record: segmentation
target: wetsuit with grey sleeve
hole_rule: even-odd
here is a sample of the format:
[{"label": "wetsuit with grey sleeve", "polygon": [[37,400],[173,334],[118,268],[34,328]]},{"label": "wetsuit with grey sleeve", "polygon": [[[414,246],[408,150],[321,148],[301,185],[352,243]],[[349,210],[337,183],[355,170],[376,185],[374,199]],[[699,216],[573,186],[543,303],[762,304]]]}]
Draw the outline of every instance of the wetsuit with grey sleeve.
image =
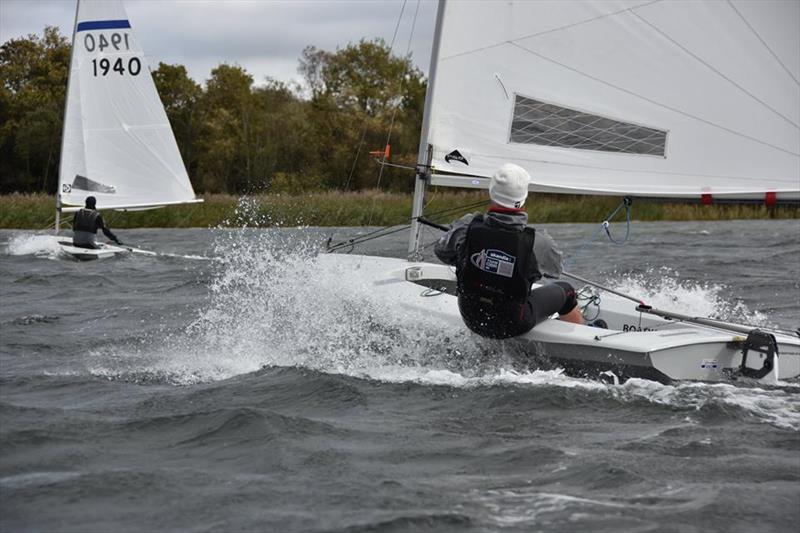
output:
[{"label": "wetsuit with grey sleeve", "polygon": [[559,277],[562,255],[552,238],[544,231],[536,231],[527,225],[527,212],[494,207],[485,215],[467,215],[456,221],[450,230],[440,238],[435,247],[435,253],[442,262],[456,266],[459,279],[459,308],[466,325],[480,335],[493,338],[505,338],[524,334],[538,323],[555,313],[565,314],[573,309],[576,302],[574,288],[567,282],[555,282],[530,291],[530,284],[544,277]]},{"label": "wetsuit with grey sleeve", "polygon": [[99,248],[96,239],[96,233],[98,229],[102,230],[105,236],[116,243],[120,244],[119,240],[105,224],[103,219],[98,210],[83,208],[76,212],[73,218],[73,245],[78,247],[87,248]]}]

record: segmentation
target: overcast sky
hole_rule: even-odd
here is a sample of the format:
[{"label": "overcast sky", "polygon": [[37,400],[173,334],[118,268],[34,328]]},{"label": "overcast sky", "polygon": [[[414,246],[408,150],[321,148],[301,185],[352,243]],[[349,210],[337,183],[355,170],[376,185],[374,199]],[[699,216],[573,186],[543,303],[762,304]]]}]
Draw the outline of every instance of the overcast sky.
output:
[{"label": "overcast sky", "polygon": [[[212,68],[223,62],[241,65],[259,82],[268,76],[282,81],[301,80],[297,67],[301,51],[309,44],[329,51],[366,38],[382,37],[389,44],[404,5],[402,0],[126,0],[125,7],[133,29],[151,67],[155,68],[159,62],[184,64],[192,78],[201,83],[207,79]],[[46,25],[58,26],[63,34],[71,38],[76,6],[76,0],[0,0],[0,42],[34,33],[40,35]],[[394,47],[397,55],[404,55],[408,47],[413,18],[418,6],[418,14],[411,45],[414,63],[427,74],[436,8],[436,0],[406,0],[403,14]]]}]

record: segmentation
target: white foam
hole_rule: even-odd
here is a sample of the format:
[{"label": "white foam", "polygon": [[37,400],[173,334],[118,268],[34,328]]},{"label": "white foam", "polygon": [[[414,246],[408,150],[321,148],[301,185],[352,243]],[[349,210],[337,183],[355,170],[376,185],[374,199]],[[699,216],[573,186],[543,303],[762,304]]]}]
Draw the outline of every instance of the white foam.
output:
[{"label": "white foam", "polygon": [[624,384],[610,389],[614,395],[623,400],[642,398],[654,403],[685,409],[690,408],[698,410],[710,405],[719,404],[740,408],[755,418],[785,429],[800,430],[800,395],[794,392],[787,392],[784,388],[776,389],[750,388],[723,383],[681,383],[677,385],[665,385],[647,380],[631,379]]},{"label": "white foam", "polygon": [[565,514],[570,522],[596,521],[599,516],[611,515],[624,520],[625,510],[635,510],[638,515],[643,509],[679,511],[701,508],[716,497],[716,490],[699,488],[672,490],[658,490],[641,495],[650,498],[654,503],[644,502],[636,498],[592,498],[554,492],[541,492],[533,486],[471,491],[469,498],[472,504],[483,511],[483,515],[497,525],[503,527],[513,526],[518,527],[525,525],[539,530],[545,524],[550,530],[557,524],[563,524]]},{"label": "white foam", "polygon": [[678,271],[665,267],[655,269],[651,269],[644,273],[628,274],[614,274],[608,283],[617,290],[642,300],[654,307],[697,316],[705,316],[718,319],[767,326],[768,319],[763,313],[749,310],[743,302],[727,300],[726,296],[733,293],[729,288],[719,284],[684,281]]},{"label": "white foam", "polygon": [[[510,384],[535,387],[551,386],[607,392],[622,401],[646,400],[680,408],[698,409],[715,402],[734,404],[759,420],[782,427],[800,430],[800,400],[780,390],[750,389],[728,385],[665,385],[636,379],[615,388],[598,382],[573,378],[555,370],[520,371],[511,362],[514,354],[498,353],[495,344],[485,343],[470,333],[452,331],[452,327],[434,315],[401,308],[389,308],[365,286],[353,281],[352,273],[342,271],[343,266],[317,260],[318,240],[307,240],[275,230],[222,230],[217,237],[214,255],[221,259],[202,312],[182,332],[158,336],[138,347],[119,346],[92,359],[91,371],[102,376],[146,376],[182,384],[221,380],[271,367],[301,367],[324,372],[397,383],[407,382],[458,387],[468,387]],[[633,280],[618,284],[624,289],[648,291],[649,301],[661,306],[664,297],[673,309],[678,305],[687,312],[694,301],[701,307],[694,313],[707,314],[727,305],[718,286],[686,285],[662,276],[657,284]],[[741,311],[753,317],[745,307]]]},{"label": "white foam", "polygon": [[80,472],[54,471],[44,471],[42,472],[33,472],[8,476],[0,478],[0,486],[6,489],[15,490],[26,488],[46,486],[81,477],[83,474]]},{"label": "white foam", "polygon": [[9,255],[18,256],[31,255],[54,258],[60,253],[60,248],[54,235],[28,234],[16,234],[11,237],[6,245],[6,253]]}]

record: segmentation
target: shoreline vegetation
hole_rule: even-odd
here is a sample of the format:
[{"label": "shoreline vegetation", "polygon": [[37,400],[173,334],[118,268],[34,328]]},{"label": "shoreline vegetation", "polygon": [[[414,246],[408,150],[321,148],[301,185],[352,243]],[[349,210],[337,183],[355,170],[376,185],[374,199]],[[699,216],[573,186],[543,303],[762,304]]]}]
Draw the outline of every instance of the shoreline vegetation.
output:
[{"label": "shoreline vegetation", "polygon": [[[132,212],[119,212],[100,208],[110,227],[115,229],[148,228],[343,226],[386,226],[407,224],[410,218],[412,194],[373,190],[348,192],[335,191],[298,194],[257,194],[251,195],[205,194],[203,203]],[[796,205],[768,208],[763,205],[734,204],[710,205],[640,201],[634,200],[631,210],[631,219],[635,221],[709,221],[743,219],[800,219],[800,208]],[[561,195],[539,195],[533,194],[526,205],[530,223],[600,223],[620,205],[622,198]],[[55,197],[44,193],[14,194],[0,195],[0,229],[44,230],[53,226],[55,215]],[[488,203],[487,191],[457,191],[433,187],[428,192],[425,213],[428,218],[443,223],[448,223],[464,213],[482,211]],[[611,221],[617,223],[625,221],[624,210],[620,209]],[[70,214],[63,214],[62,228],[69,228]]]},{"label": "shoreline vegetation", "polygon": [[[427,82],[410,57],[397,57],[382,39],[359,41],[333,51],[322,50],[309,43],[298,59],[298,71],[305,84],[268,79],[258,81],[240,65],[222,63],[211,69],[209,76],[198,84],[183,65],[160,63],[149,69],[195,192],[199,194],[240,194],[256,191],[295,193],[312,190],[356,190],[376,188],[395,191],[405,191],[411,168],[416,163]],[[0,46],[0,194],[43,192],[53,194],[62,187],[59,181],[64,109],[71,50],[70,40],[55,27],[46,27],[41,35],[13,38]],[[384,151],[390,145],[391,163],[380,174],[370,151]]]},{"label": "shoreline vegetation", "polygon": [[[159,63],[151,72],[195,191],[206,203],[135,212],[102,211],[111,228],[168,227],[383,226],[408,224],[411,212],[413,177],[407,168],[416,165],[427,81],[410,57],[393,56],[391,47],[381,39],[363,40],[329,52],[309,44],[298,59],[298,72],[306,82],[303,86],[267,78],[259,85],[243,67],[223,63],[213,68],[202,84],[191,78],[183,65]],[[71,51],[70,40],[55,27],[46,27],[42,34],[7,40],[0,49],[0,228],[44,230],[55,224],[55,193],[59,187],[62,122]],[[798,206],[720,205],[634,201],[631,218],[638,221],[800,218]],[[526,205],[532,224],[571,222],[601,223],[622,203],[619,197],[536,195]],[[483,210],[488,197],[485,191],[431,188],[424,215],[435,222],[448,223],[465,212]],[[373,155],[391,152],[391,164],[379,173]],[[624,210],[618,211],[613,221],[625,222]]]}]

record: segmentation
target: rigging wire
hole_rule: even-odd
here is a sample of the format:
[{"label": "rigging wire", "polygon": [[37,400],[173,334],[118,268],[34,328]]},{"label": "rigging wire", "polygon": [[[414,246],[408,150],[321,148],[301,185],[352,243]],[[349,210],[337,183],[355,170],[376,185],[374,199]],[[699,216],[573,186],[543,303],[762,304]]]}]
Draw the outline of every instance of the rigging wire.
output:
[{"label": "rigging wire", "polygon": [[[632,201],[630,197],[625,197],[621,205],[619,206],[603,221],[602,226],[611,242],[618,245],[622,245],[626,243],[630,234],[630,225],[631,219],[630,217]],[[610,221],[614,216],[623,206],[625,207],[626,221],[626,230],[625,235],[621,240],[617,240],[612,236],[609,228],[610,226]]]},{"label": "rigging wire", "polygon": [[[362,130],[360,139],[357,145],[354,157],[349,174],[344,186],[343,191],[348,191],[357,167],[358,162],[360,158],[360,154],[363,147],[368,127],[368,120],[365,116],[362,126]],[[404,12],[407,0],[405,0],[402,5],[394,31],[390,46],[390,55],[394,44]],[[338,213],[341,214],[341,208]],[[372,215],[370,213],[370,220]]]},{"label": "rigging wire", "polygon": [[[361,234],[349,239],[332,243],[332,235],[328,240],[326,244],[327,253],[347,249],[350,251],[357,245],[405,230],[409,229],[415,217],[410,217],[407,222],[399,225],[385,226],[369,232]],[[441,217],[458,211],[467,210],[487,204],[489,200],[481,200],[481,201],[463,205],[447,208],[428,214],[426,217],[432,220],[437,217]]]},{"label": "rigging wire", "polygon": [[[367,131],[368,127],[368,118],[364,117],[361,139],[358,145],[356,155],[354,159],[350,174],[345,187],[345,191],[347,190],[354,174]],[[389,47],[389,54],[391,55],[403,16],[407,2],[407,0],[404,0],[397,20]],[[371,220],[374,209],[374,204],[375,200],[373,200],[373,204],[368,219],[368,225]],[[379,174],[378,183],[378,188],[380,183],[380,176]],[[416,14],[413,22],[416,23]],[[391,121],[394,122],[394,114]],[[383,169],[381,166],[381,175]],[[413,26],[412,28],[412,36],[413,34]]]},{"label": "rigging wire", "polygon": [[353,250],[356,245],[395,233],[406,230],[410,228],[410,224],[394,227],[385,227],[375,231],[330,245],[331,236],[328,241],[327,248],[327,252],[332,252],[347,249],[347,253]]},{"label": "rigging wire", "polygon": [[55,217],[50,218],[49,216],[48,218],[49,221],[45,227],[40,230],[43,231],[48,231],[55,228]]},{"label": "rigging wire", "polygon": [[[430,195],[424,205],[422,211],[426,218],[433,222],[441,222],[441,219],[437,220],[438,216],[461,211],[468,211],[474,208],[486,206],[490,203],[490,200],[484,199],[468,204],[435,212],[425,214],[427,209],[435,199],[435,195]],[[439,238],[435,239],[432,243],[425,245],[423,236],[421,233],[419,242],[420,250],[428,250]]]},{"label": "rigging wire", "polygon": [[426,218],[433,220],[440,215],[452,213],[461,210],[468,210],[476,207],[480,207],[488,204],[491,200],[480,200],[472,203],[445,209],[428,214]]},{"label": "rigging wire", "polygon": [[[350,182],[354,174],[368,127],[368,119],[365,117],[363,124],[361,139],[357,147],[356,155],[354,159],[350,174],[345,186],[345,191],[349,186]],[[404,0],[397,20],[392,38],[389,47],[389,54],[391,55],[403,16],[407,1],[408,0]]]},{"label": "rigging wire", "polygon": [[[350,252],[357,245],[381,237],[409,229],[414,218],[410,218],[408,223],[398,226],[387,226],[346,240],[331,244],[332,236],[328,240],[326,244],[327,251],[331,252],[346,249]],[[405,56],[408,62],[407,67],[410,63],[411,49],[419,11],[421,0],[417,0],[407,44]],[[486,203],[486,200],[472,204],[445,209],[431,214],[429,216],[438,216],[464,209],[468,209]],[[400,103],[399,100],[393,108],[387,135],[385,146],[389,146]],[[393,165],[386,162],[386,152],[379,161],[380,168],[375,188],[379,190],[385,167],[390,166],[401,168],[407,168],[399,165]],[[392,53],[407,2],[407,0],[403,3],[389,48]],[[366,225],[371,225],[375,210],[377,199],[373,199]],[[406,69],[401,75],[399,82],[399,92],[402,92],[408,70]],[[366,122],[362,134],[362,143],[366,132]],[[350,175],[356,167],[354,162]]]},{"label": "rigging wire", "polygon": [[[347,181],[346,180],[344,191],[348,190],[356,169],[357,165],[364,142],[368,127],[368,119],[365,117],[363,124],[361,136]],[[391,56],[407,4],[408,0],[404,0],[395,26],[392,38],[389,45],[389,55]],[[407,59],[410,55],[410,51],[415,27],[417,22],[420,0],[418,0],[412,23],[406,54]],[[390,123],[389,131],[387,135],[386,145],[389,144],[398,106],[395,106]],[[386,155],[382,159],[378,178],[376,188],[380,187]],[[375,206],[377,200],[373,199],[368,218],[367,226],[370,225],[374,214]],[[402,90],[403,83],[407,70],[401,73],[400,85],[399,86]],[[334,236],[330,235],[327,246],[328,251],[332,251],[330,243]],[[349,242],[354,239],[342,242]]]},{"label": "rigging wire", "polygon": [[[581,312],[586,320],[588,322],[592,322],[598,318],[600,314],[600,310],[601,298],[599,292],[595,290],[592,286],[586,285],[577,292],[577,298],[579,302],[585,300],[585,304],[581,305]],[[591,318],[588,315],[590,306],[594,306],[595,312]]]},{"label": "rigging wire", "polygon": [[[410,62],[410,52],[421,0],[418,0],[414,14],[408,40],[405,57],[406,61],[406,69],[401,73],[401,77],[399,81],[398,92],[401,96]],[[400,105],[400,101],[398,101],[393,109],[386,138],[385,146],[389,146],[398,109]],[[382,157],[378,178],[375,189],[379,189],[381,183],[386,161],[386,151]],[[400,15],[398,18],[398,22],[395,28],[395,32],[390,45],[390,54],[396,37],[406,4],[406,0],[404,0]],[[375,208],[376,198],[373,201],[368,218],[368,225],[371,223]]]},{"label": "rigging wire", "polygon": [[[626,243],[630,235],[631,217],[631,211],[632,199],[626,196],[621,203],[607,216],[592,235],[579,247],[577,251],[564,261],[564,268],[569,270],[576,258],[580,256],[588,244],[595,240],[598,235],[604,230],[610,241],[617,245],[622,245]],[[626,229],[625,236],[621,239],[617,240],[611,235],[610,228],[611,221],[614,217],[623,207],[625,208],[626,222]]]},{"label": "rigging wire", "polygon": [[349,188],[352,179],[359,159],[361,150],[363,146],[366,134],[367,129],[367,125],[366,120],[363,126],[361,137],[357,146],[357,149],[349,175],[344,187],[345,193]]}]

